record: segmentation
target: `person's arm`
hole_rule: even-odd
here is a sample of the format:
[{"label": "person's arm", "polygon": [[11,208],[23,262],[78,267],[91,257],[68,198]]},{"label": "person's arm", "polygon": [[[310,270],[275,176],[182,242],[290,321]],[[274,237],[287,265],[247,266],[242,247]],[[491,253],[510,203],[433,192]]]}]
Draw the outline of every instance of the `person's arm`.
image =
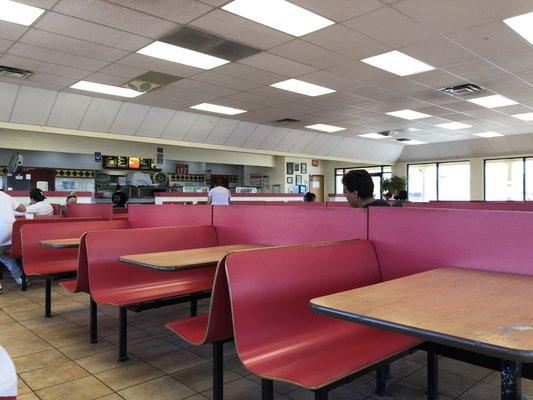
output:
[{"label": "person's arm", "polygon": [[210,205],[212,204],[212,199],[211,194],[208,194],[207,204]]},{"label": "person's arm", "polygon": [[22,213],[26,212],[26,206],[22,205],[24,204],[19,204],[15,210],[16,211]]},{"label": "person's arm", "polygon": [[230,203],[231,199],[231,192],[228,188],[228,205]]}]

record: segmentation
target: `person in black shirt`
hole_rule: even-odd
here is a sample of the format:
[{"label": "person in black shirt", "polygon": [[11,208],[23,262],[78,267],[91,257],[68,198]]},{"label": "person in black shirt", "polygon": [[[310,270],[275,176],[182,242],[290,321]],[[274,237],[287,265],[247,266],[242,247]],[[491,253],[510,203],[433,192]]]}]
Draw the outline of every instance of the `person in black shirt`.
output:
[{"label": "person in black shirt", "polygon": [[397,196],[395,196],[395,200],[397,200],[391,205],[394,207],[403,207],[403,204],[408,203],[409,203],[408,198],[408,192],[405,190],[400,190]]},{"label": "person in black shirt", "polygon": [[304,196],[304,202],[316,202],[316,196],[315,194],[311,192],[306,192]]},{"label": "person in black shirt", "polygon": [[370,175],[366,170],[353,170],[343,175],[342,181],[344,188],[344,193],[348,202],[349,202],[351,207],[360,208],[367,208],[373,206],[390,207],[390,204],[383,200],[379,199],[376,200],[373,195],[374,189],[374,184]]},{"label": "person in black shirt", "polygon": [[118,185],[116,186],[116,190],[113,194],[112,197],[112,201],[114,205],[114,207],[119,208],[125,208],[126,204],[128,200],[128,196],[123,192],[121,191],[121,187],[122,186]]}]

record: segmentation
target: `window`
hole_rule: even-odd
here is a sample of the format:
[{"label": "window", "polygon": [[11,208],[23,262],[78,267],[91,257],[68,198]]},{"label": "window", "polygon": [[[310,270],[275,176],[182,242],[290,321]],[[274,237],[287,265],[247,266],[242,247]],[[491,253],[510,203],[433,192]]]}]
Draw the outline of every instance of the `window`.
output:
[{"label": "window", "polygon": [[470,162],[450,162],[448,163],[438,163],[438,200],[470,200]]},{"label": "window", "polygon": [[378,199],[382,197],[381,190],[381,180],[392,177],[392,166],[379,166],[375,167],[371,167],[340,168],[335,169],[335,194],[343,194],[342,178],[344,174],[352,170],[365,170],[371,174],[374,184],[374,197]]},{"label": "window", "polygon": [[[524,182],[524,176],[526,165],[526,159],[522,158],[515,158],[511,159],[507,159],[485,160],[485,200],[489,201],[493,200],[516,200],[521,201],[525,199]],[[533,189],[531,184],[529,190]]]},{"label": "window", "polygon": [[427,202],[431,200],[437,200],[437,163],[432,163],[430,164],[416,164],[408,165],[408,197],[410,201],[417,202]]}]

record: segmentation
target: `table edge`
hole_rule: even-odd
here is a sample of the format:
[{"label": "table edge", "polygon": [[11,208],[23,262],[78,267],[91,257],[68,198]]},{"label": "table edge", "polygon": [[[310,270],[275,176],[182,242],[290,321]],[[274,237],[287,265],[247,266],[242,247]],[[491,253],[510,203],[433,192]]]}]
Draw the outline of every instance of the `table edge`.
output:
[{"label": "table edge", "polygon": [[154,266],[154,265],[136,261],[129,259],[121,257],[119,257],[119,261],[124,263],[130,265],[151,270],[162,271],[169,271],[167,272],[180,271],[190,269],[195,269],[212,266],[216,265],[219,262],[201,262],[194,264],[190,264],[186,266]]},{"label": "table edge", "polygon": [[42,240],[44,241],[40,241],[39,244],[44,247],[55,248],[69,248],[80,247],[80,243],[74,244],[54,244],[47,240]]},{"label": "table edge", "polygon": [[309,303],[310,307],[313,311],[333,317],[342,319],[350,322],[354,322],[373,327],[380,328],[399,333],[417,337],[437,343],[495,357],[506,360],[518,361],[524,363],[529,363],[533,362],[533,350],[522,350],[512,349],[500,346],[492,345],[472,340],[444,334],[419,328],[415,328],[405,325],[395,323],[388,321],[357,314],[348,313],[320,305],[314,304],[312,299]]}]

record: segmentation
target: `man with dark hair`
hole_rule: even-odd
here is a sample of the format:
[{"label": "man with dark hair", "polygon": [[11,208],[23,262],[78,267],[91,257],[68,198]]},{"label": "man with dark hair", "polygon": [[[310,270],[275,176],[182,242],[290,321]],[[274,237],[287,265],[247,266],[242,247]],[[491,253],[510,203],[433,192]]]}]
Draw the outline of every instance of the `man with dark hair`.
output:
[{"label": "man with dark hair", "polygon": [[383,200],[379,199],[376,200],[373,195],[374,189],[374,184],[370,175],[366,170],[352,170],[345,174],[342,179],[342,182],[344,186],[344,193],[348,202],[350,203],[351,207],[360,208],[367,208],[373,206],[377,206],[390,207],[389,203]]},{"label": "man with dark hair", "polygon": [[304,196],[304,202],[316,202],[316,196],[315,194],[311,192],[306,192]]},{"label": "man with dark hair", "polygon": [[408,198],[408,192],[405,190],[400,190],[397,196],[395,196],[395,201],[392,206],[395,207],[403,207],[403,204],[408,203],[409,203]]},{"label": "man with dark hair", "polygon": [[115,208],[125,208],[127,203],[129,199],[127,195],[123,192],[121,190],[121,186],[117,184],[116,187],[116,191],[112,194],[112,198],[111,198]]}]

